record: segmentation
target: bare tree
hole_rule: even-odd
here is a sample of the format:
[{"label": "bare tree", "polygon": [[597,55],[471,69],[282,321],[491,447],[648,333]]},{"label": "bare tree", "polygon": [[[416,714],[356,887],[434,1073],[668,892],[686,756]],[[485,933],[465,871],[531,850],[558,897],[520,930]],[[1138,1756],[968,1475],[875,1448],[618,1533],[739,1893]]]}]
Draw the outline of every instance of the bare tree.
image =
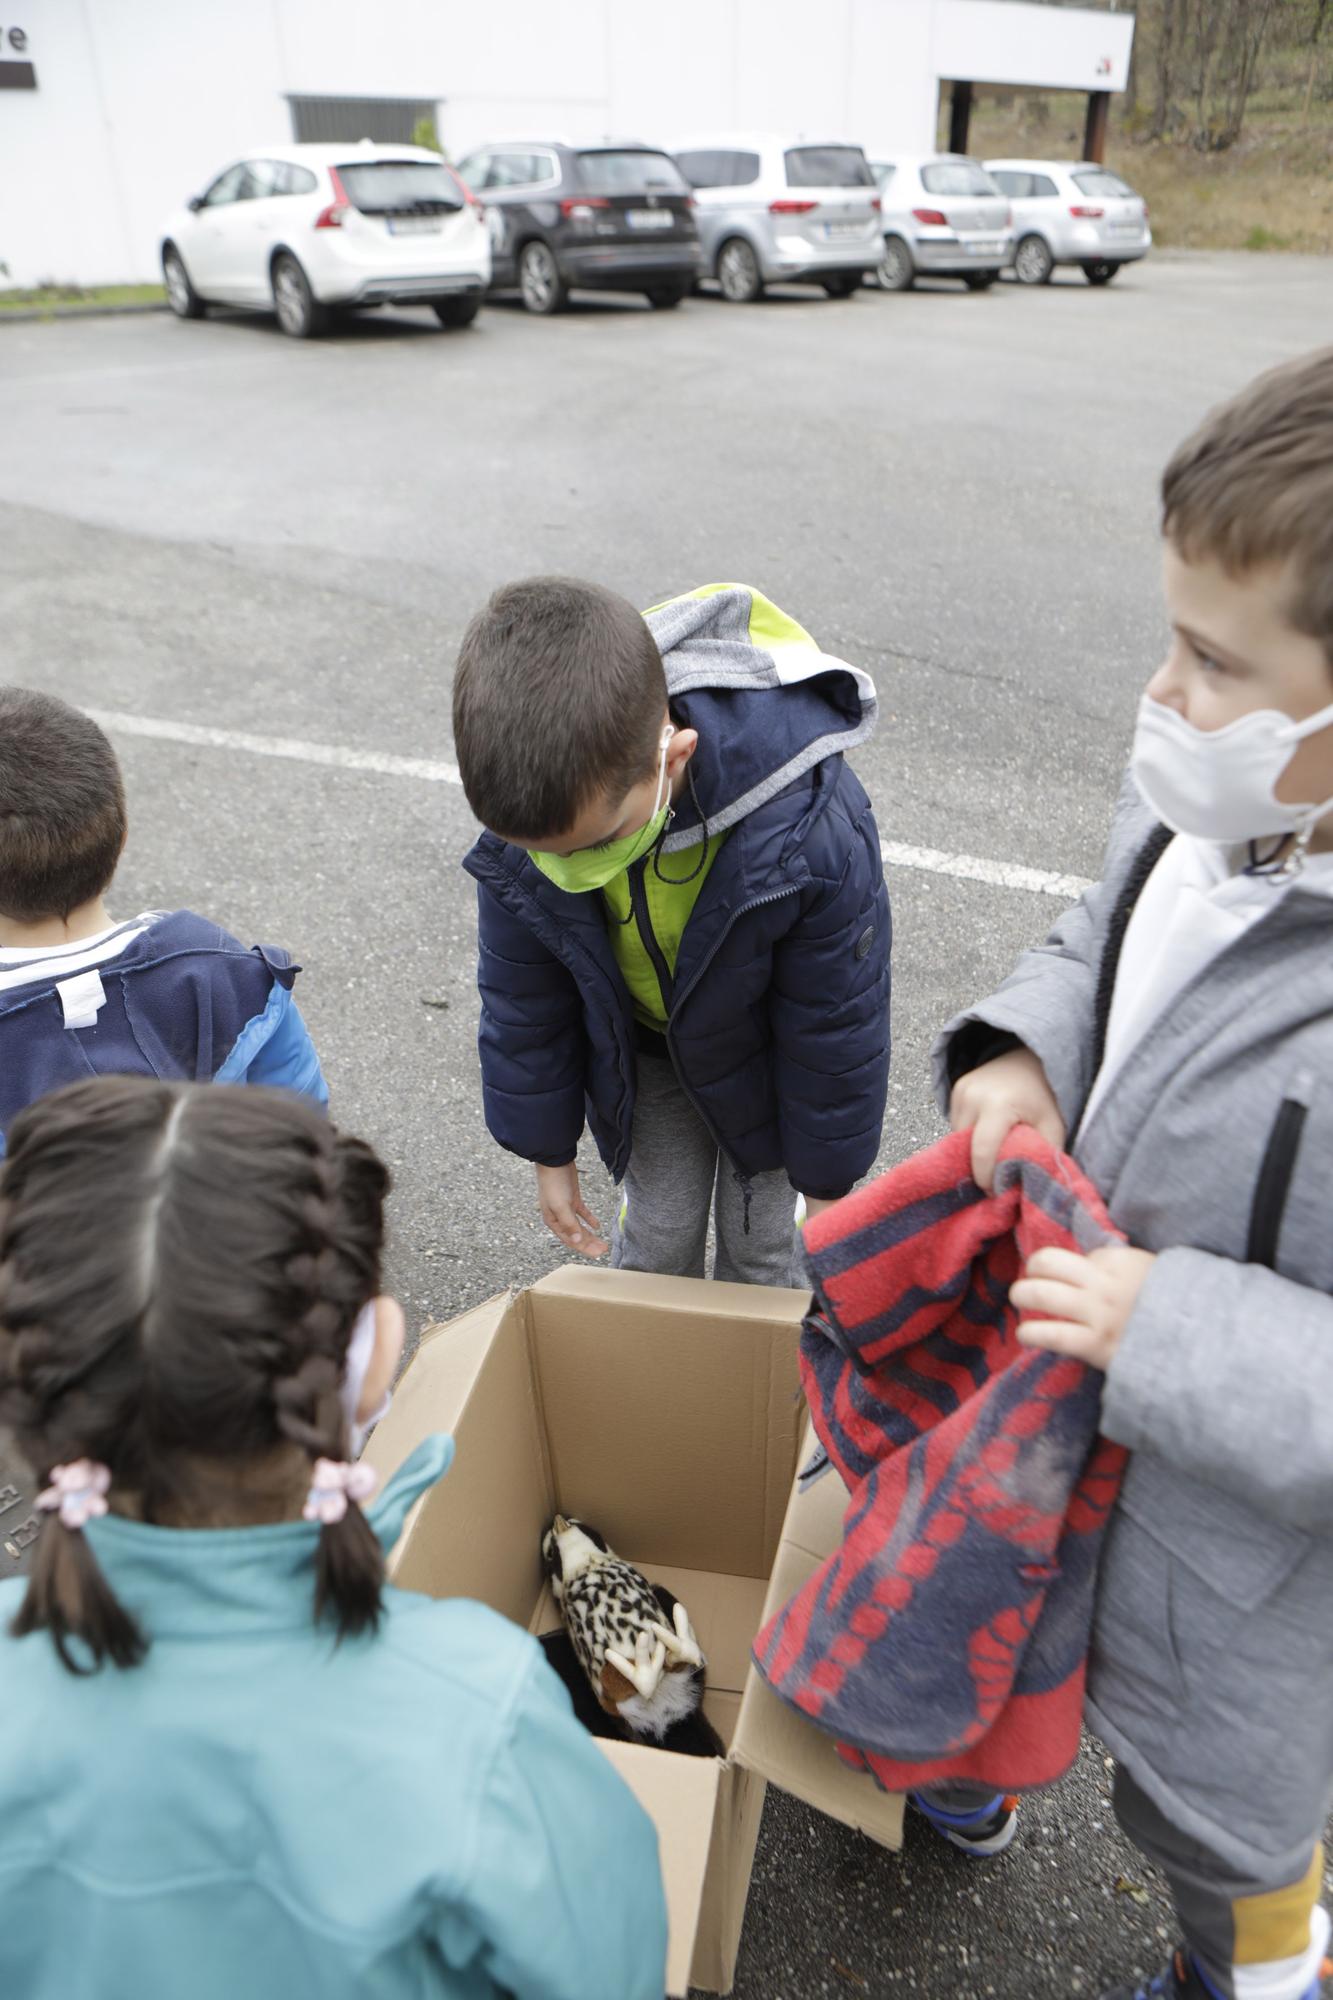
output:
[{"label": "bare tree", "polygon": [[1171,119],[1175,84],[1178,0],[1157,0],[1156,99],[1148,137],[1155,140],[1164,137]]}]

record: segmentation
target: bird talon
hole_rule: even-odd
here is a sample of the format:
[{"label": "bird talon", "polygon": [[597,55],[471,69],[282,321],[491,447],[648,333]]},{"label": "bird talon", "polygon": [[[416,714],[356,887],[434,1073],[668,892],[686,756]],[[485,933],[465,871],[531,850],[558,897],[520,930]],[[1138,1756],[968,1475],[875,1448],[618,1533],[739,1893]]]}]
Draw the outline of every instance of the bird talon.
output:
[{"label": "bird talon", "polygon": [[609,1647],[603,1657],[643,1698],[648,1699],[656,1692],[665,1666],[666,1652],[661,1640],[653,1649],[648,1633],[641,1631],[637,1636],[633,1661]]},{"label": "bird talon", "polygon": [[674,1609],[674,1630],[669,1630],[665,1625],[654,1621],[653,1628],[673,1659],[695,1667],[704,1665],[703,1656],[685,1608],[681,1603],[677,1602]]}]

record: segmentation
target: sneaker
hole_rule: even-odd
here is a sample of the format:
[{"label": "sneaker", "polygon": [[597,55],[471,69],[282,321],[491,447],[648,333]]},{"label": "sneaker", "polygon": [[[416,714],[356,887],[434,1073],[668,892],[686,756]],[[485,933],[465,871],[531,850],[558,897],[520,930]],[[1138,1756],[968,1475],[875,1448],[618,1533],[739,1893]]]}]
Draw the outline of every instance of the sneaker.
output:
[{"label": "sneaker", "polygon": [[[1134,1987],[1122,1985],[1103,1993],[1100,2000],[1225,2000],[1223,1996],[1184,1946],[1177,1948],[1170,1962],[1152,1980]],[[1321,1981],[1329,1976],[1333,1966],[1325,1960],[1316,1979],[1302,1996],[1300,2000],[1320,2000],[1322,1989]]]},{"label": "sneaker", "polygon": [[944,1809],[920,1793],[908,1792],[908,1801],[943,1838],[962,1851],[976,1858],[991,1858],[1003,1852],[1011,1844],[1017,1829],[1019,1801],[1016,1797],[998,1794],[978,1807],[960,1812]]},{"label": "sneaker", "polygon": [[1121,1985],[1104,1993],[1100,2000],[1222,2000],[1217,1990],[1201,1971],[1192,1955],[1183,1946],[1177,1948],[1168,1964],[1148,1982],[1137,1986]]}]

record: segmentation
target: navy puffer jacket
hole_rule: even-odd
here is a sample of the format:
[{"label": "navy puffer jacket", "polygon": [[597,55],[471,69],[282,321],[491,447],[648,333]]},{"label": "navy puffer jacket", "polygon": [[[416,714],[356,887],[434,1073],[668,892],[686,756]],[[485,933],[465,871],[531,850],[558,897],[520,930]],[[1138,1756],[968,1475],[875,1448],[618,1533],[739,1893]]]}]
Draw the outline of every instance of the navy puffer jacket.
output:
[{"label": "navy puffer jacket", "polygon": [[[647,616],[664,658],[672,718],[700,732],[692,767],[697,807],[682,800],[662,849],[675,853],[729,828],[683,935],[670,996],[667,1044],[678,1078],[732,1166],[744,1179],[783,1167],[798,1191],[824,1200],[840,1197],[873,1165],[881,1137],[889,1063],[890,914],[874,817],[866,794],[841,753],[870,734],[876,716],[873,686],[862,671],[821,653],[801,628],[749,588],[726,586],[674,600]],[[635,1094],[635,1024],[630,998],[613,956],[601,894],[568,894],[549,881],[522,850],[485,832],[464,861],[479,883],[480,1054],[487,1125],[500,1144],[541,1165],[572,1161],[586,1119],[608,1170],[618,1180],[628,1165]]]}]

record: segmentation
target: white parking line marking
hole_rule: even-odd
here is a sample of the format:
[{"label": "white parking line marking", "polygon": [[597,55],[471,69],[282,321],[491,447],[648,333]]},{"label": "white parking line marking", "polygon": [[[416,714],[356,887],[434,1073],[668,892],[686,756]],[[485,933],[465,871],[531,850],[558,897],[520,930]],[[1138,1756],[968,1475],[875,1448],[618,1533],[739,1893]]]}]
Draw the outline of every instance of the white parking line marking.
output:
[{"label": "white parking line marking", "polygon": [[1073,902],[1092,885],[1090,881],[1076,876],[1039,870],[1025,865],[919,847],[891,841],[881,841],[881,853],[885,864],[926,871],[965,880],[976,880],[996,886],[1055,897],[1066,902]]},{"label": "white parking line marking", "polygon": [[[279,738],[116,711],[91,709],[86,712],[108,733],[141,737],[198,747],[237,751],[322,766],[455,785],[462,783],[457,764],[287,738]],[[1028,866],[885,840],[880,843],[884,864],[1072,901],[1091,885],[1080,877],[1035,869]]]},{"label": "white parking line marking", "polygon": [[458,767],[452,763],[316,743],[301,739],[267,737],[244,732],[113,711],[88,709],[87,714],[106,731],[197,746],[233,750],[312,764],[457,785],[462,782]]}]

